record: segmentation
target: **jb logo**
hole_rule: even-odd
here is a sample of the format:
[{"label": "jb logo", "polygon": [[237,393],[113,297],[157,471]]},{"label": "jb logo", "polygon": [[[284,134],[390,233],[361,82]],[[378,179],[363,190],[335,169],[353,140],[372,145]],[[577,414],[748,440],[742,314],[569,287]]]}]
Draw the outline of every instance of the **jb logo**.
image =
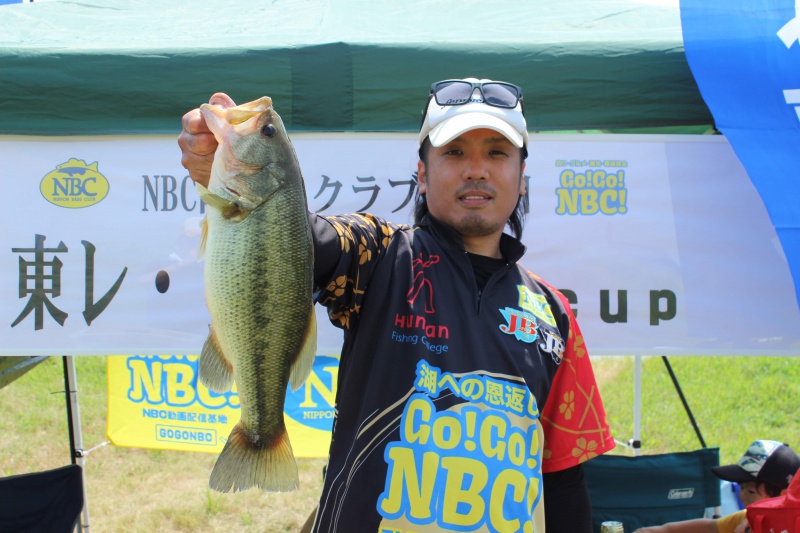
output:
[{"label": "jb logo", "polygon": [[503,332],[514,336],[520,341],[528,343],[533,343],[538,337],[536,319],[532,314],[512,308],[507,307],[504,309],[499,309],[500,312],[506,320],[508,324],[501,324],[498,328]]},{"label": "jb logo", "polygon": [[550,353],[554,361],[557,365],[561,363],[565,348],[563,340],[558,336],[548,330],[542,329],[542,335],[543,339],[538,346],[544,352]]}]

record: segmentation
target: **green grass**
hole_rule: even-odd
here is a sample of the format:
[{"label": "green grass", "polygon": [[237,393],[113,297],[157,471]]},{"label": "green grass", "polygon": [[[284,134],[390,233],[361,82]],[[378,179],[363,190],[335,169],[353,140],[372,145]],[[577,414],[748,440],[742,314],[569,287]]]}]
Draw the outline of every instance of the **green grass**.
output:
[{"label": "green grass", "polygon": [[[219,494],[208,490],[208,477],[217,455],[211,454],[149,450],[108,446],[97,449],[86,459],[85,469],[91,530],[96,533],[154,531],[182,532],[203,531],[281,532],[297,531],[315,505],[321,488],[322,459],[299,459],[301,488],[295,493],[269,494],[253,490],[234,494]],[[761,438],[781,440],[800,450],[800,358],[774,357],[675,357],[670,360],[708,446],[719,446],[722,463],[734,462],[752,441]],[[70,462],[61,358],[51,358],[0,391],[0,435],[0,475],[5,476],[56,468]],[[643,381],[642,450],[645,454],[698,449],[700,444],[660,358],[643,358]],[[600,357],[593,360],[612,431],[618,440],[626,441],[633,436],[633,357]],[[84,446],[85,450],[106,440],[106,359],[102,357],[77,357],[76,362]],[[614,453],[631,455],[631,451],[618,446]]]},{"label": "green grass", "polygon": [[[759,439],[781,440],[800,450],[800,358],[786,357],[671,357],[670,363],[707,446],[720,448],[720,461],[725,464],[735,462],[752,441]],[[644,453],[687,451],[702,447],[661,358],[644,357],[642,367],[642,401],[641,438]],[[634,359],[626,357],[621,359],[616,376],[609,382],[601,382],[600,386],[612,430],[618,440],[626,441],[633,436]],[[594,365],[600,369],[609,358],[599,358]],[[616,453],[625,453],[629,451],[617,447]]]},{"label": "green grass", "polygon": [[[297,532],[316,505],[321,487],[322,459],[298,459],[301,489],[292,493],[264,493],[254,490],[233,494],[221,494],[208,490],[208,478],[216,458],[216,454],[125,448],[108,445],[95,450],[86,458],[84,468],[91,531],[97,533],[114,532]],[[62,358],[52,357],[0,391],[0,436],[0,477],[58,468],[71,462],[65,403]],[[107,386],[105,357],[77,357],[76,362],[79,400],[84,449],[88,449],[106,441]]]}]

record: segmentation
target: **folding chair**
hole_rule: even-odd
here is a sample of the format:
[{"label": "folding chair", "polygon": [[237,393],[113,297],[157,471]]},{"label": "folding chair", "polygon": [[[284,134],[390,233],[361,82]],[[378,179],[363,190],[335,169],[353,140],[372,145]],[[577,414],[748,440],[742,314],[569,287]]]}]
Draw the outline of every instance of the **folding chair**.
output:
[{"label": "folding chair", "polygon": [[605,521],[622,521],[626,533],[641,527],[703,517],[707,508],[720,506],[720,481],[711,471],[711,467],[719,465],[719,448],[704,448],[696,451],[630,457],[613,455],[602,455],[584,463],[585,478],[592,504],[593,532],[599,533],[601,523]]},{"label": "folding chair", "polygon": [[69,465],[57,469],[36,473],[18,475],[0,478],[0,530],[4,533],[67,533],[74,530],[84,504],[82,470],[79,465]]}]

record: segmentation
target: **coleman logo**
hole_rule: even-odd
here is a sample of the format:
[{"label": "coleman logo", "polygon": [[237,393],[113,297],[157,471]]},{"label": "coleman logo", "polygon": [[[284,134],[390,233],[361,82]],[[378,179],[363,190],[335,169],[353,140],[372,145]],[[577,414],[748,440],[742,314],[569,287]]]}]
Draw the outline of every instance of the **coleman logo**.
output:
[{"label": "coleman logo", "polygon": [[71,208],[83,208],[97,204],[106,197],[109,191],[109,184],[107,179],[98,172],[98,162],[89,165],[84,161],[72,158],[70,160],[58,166],[44,177],[40,184],[40,191],[43,197],[51,203],[60,207]]},{"label": "coleman logo", "polygon": [[670,500],[674,500],[691,499],[694,494],[694,488],[682,488],[680,489],[672,489],[669,491],[668,498]]},{"label": "coleman logo", "polygon": [[529,313],[511,308],[507,307],[504,309],[499,309],[500,312],[506,320],[508,324],[502,324],[498,327],[503,333],[513,335],[519,340],[523,342],[530,343],[534,342],[538,336],[536,321],[535,317]]}]

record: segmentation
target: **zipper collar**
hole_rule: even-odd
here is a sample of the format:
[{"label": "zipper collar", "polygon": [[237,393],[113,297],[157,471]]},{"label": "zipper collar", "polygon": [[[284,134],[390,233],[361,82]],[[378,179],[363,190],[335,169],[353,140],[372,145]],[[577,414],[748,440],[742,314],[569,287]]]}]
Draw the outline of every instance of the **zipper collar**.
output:
[{"label": "zipper collar", "polygon": [[[432,235],[439,241],[452,250],[465,255],[466,252],[461,235],[453,228],[441,222],[428,213],[417,225],[429,229]],[[503,233],[500,240],[500,249],[502,257],[507,261],[509,265],[513,265],[524,255],[526,248],[519,240],[509,234]]]}]

